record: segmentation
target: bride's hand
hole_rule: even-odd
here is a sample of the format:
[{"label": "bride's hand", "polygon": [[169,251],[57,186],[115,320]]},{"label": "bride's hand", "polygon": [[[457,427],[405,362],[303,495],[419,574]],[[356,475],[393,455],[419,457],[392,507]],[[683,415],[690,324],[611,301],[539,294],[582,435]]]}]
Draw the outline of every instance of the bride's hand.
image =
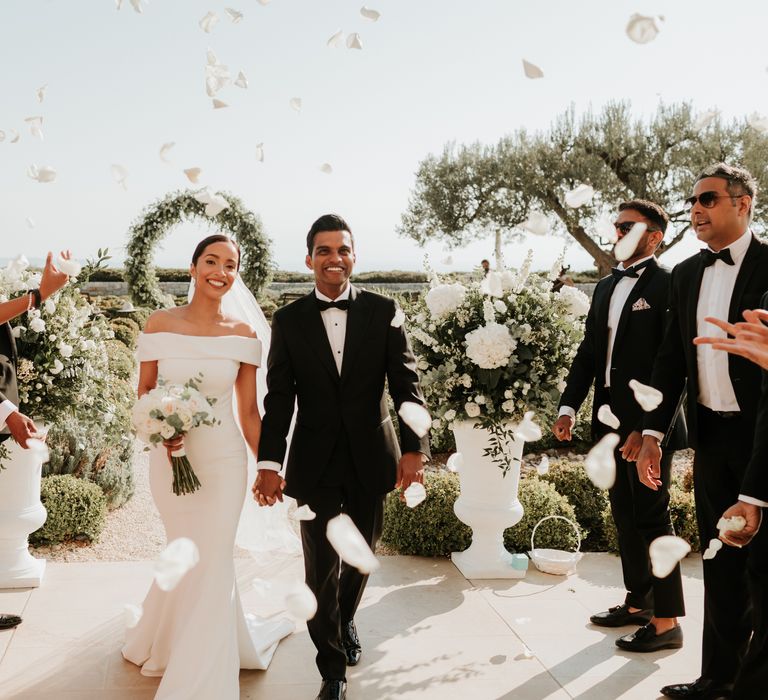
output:
[{"label": "bride's hand", "polygon": [[166,447],[169,463],[171,463],[172,453],[177,451],[183,447],[183,436],[177,436],[177,437],[166,440],[163,441],[163,445]]},{"label": "bride's hand", "polygon": [[283,502],[283,490],[286,483],[277,471],[266,469],[262,469],[258,471],[257,477],[252,488],[254,499],[260,506],[272,506],[278,501]]}]

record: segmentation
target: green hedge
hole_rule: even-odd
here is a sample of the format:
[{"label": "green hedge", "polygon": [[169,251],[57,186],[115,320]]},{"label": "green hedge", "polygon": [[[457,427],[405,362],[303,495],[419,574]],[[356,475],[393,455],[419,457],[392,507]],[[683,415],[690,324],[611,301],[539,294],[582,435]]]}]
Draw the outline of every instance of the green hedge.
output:
[{"label": "green hedge", "polygon": [[41,499],[48,512],[47,520],[44,525],[30,536],[30,541],[34,544],[51,544],[76,539],[97,540],[104,527],[107,510],[106,498],[100,487],[93,483],[68,475],[58,475],[42,478]]},{"label": "green hedge", "polygon": [[129,318],[115,318],[110,321],[111,327],[115,335],[115,339],[119,341],[129,348],[133,349],[136,347],[140,330],[139,325],[133,320]]}]

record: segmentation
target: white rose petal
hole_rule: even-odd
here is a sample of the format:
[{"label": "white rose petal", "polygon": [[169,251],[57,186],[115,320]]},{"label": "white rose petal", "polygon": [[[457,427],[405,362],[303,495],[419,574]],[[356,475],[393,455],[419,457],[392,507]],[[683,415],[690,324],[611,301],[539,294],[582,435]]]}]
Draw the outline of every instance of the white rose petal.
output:
[{"label": "white rose petal", "polygon": [[543,236],[549,232],[550,228],[550,223],[548,217],[542,212],[535,211],[530,213],[526,221],[522,225],[523,228],[534,235]]},{"label": "white rose petal", "polygon": [[457,452],[450,455],[446,463],[448,470],[455,473],[459,472],[462,466],[463,462],[463,457],[461,453]]},{"label": "white rose petal", "polygon": [[111,164],[111,173],[113,178],[123,189],[127,189],[126,181],[128,176],[128,172],[126,168],[119,164]]},{"label": "white rose petal", "polygon": [[424,501],[427,497],[426,490],[423,484],[414,482],[405,490],[404,495],[406,506],[409,508],[414,508]]},{"label": "white rose petal", "polygon": [[228,108],[229,104],[217,98],[213,98],[212,103],[213,109],[219,109]]},{"label": "white rose petal", "polygon": [[527,61],[523,59],[522,64],[523,62],[524,74],[526,78],[533,79],[539,79],[544,77],[543,71],[538,66]]},{"label": "white rose petal", "polygon": [[665,535],[657,538],[652,542],[649,548],[649,554],[652,565],[652,574],[658,578],[664,578],[670,575],[680,561],[690,552],[691,548],[689,544],[681,538],[669,535]]},{"label": "white rose petal", "polygon": [[595,224],[596,233],[599,238],[613,244],[617,242],[618,238],[613,219],[608,213],[603,212],[598,218]]},{"label": "white rose petal", "polygon": [[572,208],[578,208],[591,202],[595,193],[594,189],[590,185],[584,184],[580,184],[565,195],[565,201],[566,205]]},{"label": "white rose petal", "polygon": [[375,22],[381,17],[380,12],[376,11],[365,6],[363,6],[360,11],[361,16],[366,19],[370,21]]},{"label": "white rose petal", "polygon": [[27,439],[27,445],[26,449],[33,453],[36,459],[37,459],[42,463],[47,463],[49,460],[49,451],[46,443],[42,440],[34,438]]},{"label": "white rose petal", "polygon": [[256,158],[257,162],[264,162],[264,146],[263,142],[256,144]]},{"label": "white rose petal", "polygon": [[154,562],[154,579],[160,589],[164,591],[169,591],[175,588],[187,572],[199,563],[199,553],[197,545],[190,538],[182,537],[171,541]]},{"label": "white rose petal", "polygon": [[644,411],[648,412],[653,410],[662,403],[663,397],[662,392],[650,386],[645,385],[634,379],[629,381],[629,387],[633,390],[634,396],[636,400]]},{"label": "white rose petal", "polygon": [[175,142],[167,142],[162,144],[159,152],[159,156],[162,161],[168,163],[170,162],[167,157],[171,149],[175,146]]},{"label": "white rose petal", "polygon": [[214,26],[218,23],[219,19],[217,13],[210,11],[200,20],[199,25],[204,32],[210,33]]},{"label": "white rose petal", "polygon": [[333,173],[333,169],[330,163],[324,163],[319,166],[320,171],[324,173],[325,174],[329,174],[329,175]]},{"label": "white rose petal", "polygon": [[58,255],[54,262],[55,267],[61,272],[71,277],[78,277],[82,270],[82,265],[76,261],[71,259],[66,259]]},{"label": "white rose petal", "polygon": [[741,516],[735,516],[730,518],[720,518],[717,524],[717,528],[721,536],[730,531],[735,532],[740,532],[746,527],[746,520]]},{"label": "white rose petal", "polygon": [[230,18],[233,24],[238,24],[243,18],[243,13],[239,11],[232,8],[225,8],[225,12]]},{"label": "white rose petal", "polygon": [[342,45],[343,35],[343,30],[339,29],[327,40],[326,45],[331,48],[338,48]]},{"label": "white rose petal", "polygon": [[640,44],[645,44],[650,42],[655,39],[659,32],[659,28],[654,17],[646,16],[635,13],[630,18],[625,31],[628,37],[634,42]]},{"label": "white rose petal", "polygon": [[534,442],[542,438],[542,431],[539,425],[534,422],[533,418],[535,414],[533,411],[529,411],[524,414],[523,420],[518,423],[513,429],[514,434],[516,439],[528,442]]},{"label": "white rose petal", "polygon": [[415,402],[406,401],[401,404],[398,413],[404,423],[420,438],[427,434],[432,423],[432,419],[427,409],[423,406]]},{"label": "white rose petal", "polygon": [[57,171],[51,166],[38,166],[34,164],[27,169],[27,175],[32,179],[40,183],[49,183],[54,181],[57,177]]},{"label": "white rose petal", "polygon": [[34,219],[31,217],[26,217],[25,221],[29,229],[34,229],[36,224],[35,223]]},{"label": "white rose petal", "polygon": [[29,124],[30,132],[32,135],[42,140],[44,139],[42,130],[42,126],[43,116],[26,117],[25,119],[23,120]]},{"label": "white rose petal", "polygon": [[228,201],[222,196],[212,192],[208,187],[203,190],[195,194],[193,199],[205,205],[205,214],[209,217],[215,217],[222,211],[230,206]]},{"label": "white rose petal", "polygon": [[248,81],[246,76],[243,71],[239,71],[238,75],[234,82],[234,85],[243,89],[248,89]]},{"label": "white rose petal", "polygon": [[536,468],[538,474],[541,475],[548,473],[550,466],[550,461],[548,455],[543,455],[540,460]]},{"label": "white rose petal", "polygon": [[302,108],[302,99],[297,97],[289,99],[289,107],[297,112],[301,112]]},{"label": "white rose petal", "polygon": [[45,98],[45,92],[48,86],[46,84],[36,89],[36,96],[39,103],[43,102]]},{"label": "white rose petal", "polygon": [[608,489],[612,487],[615,481],[615,475],[616,471],[614,451],[620,440],[620,436],[615,433],[609,433],[602,438],[589,452],[585,460],[585,470],[589,478],[598,489]]},{"label": "white rose petal", "polygon": [[194,184],[198,184],[199,177],[202,171],[200,167],[195,167],[189,168],[183,171],[186,176],[190,182]]},{"label": "white rose petal", "polygon": [[362,49],[363,47],[362,41],[358,33],[352,33],[347,36],[346,43],[346,47],[349,49]]},{"label": "white rose petal", "polygon": [[716,538],[711,539],[707,548],[703,554],[703,559],[706,560],[713,559],[723,546],[723,542]]},{"label": "white rose petal", "polygon": [[396,310],[394,315],[391,321],[390,325],[395,328],[400,328],[403,324],[406,318],[404,312],[398,307]]},{"label": "white rose petal", "polygon": [[299,521],[310,521],[316,519],[316,514],[309,506],[305,504],[297,508],[291,515],[292,519]]},{"label": "white rose petal", "polygon": [[370,574],[380,566],[369,546],[349,516],[344,513],[328,521],[326,534],[329,541],[342,560],[358,569],[362,574]]},{"label": "white rose petal", "polygon": [[611,410],[610,406],[608,404],[604,404],[599,407],[597,415],[598,420],[604,424],[616,430],[620,427],[620,421]]},{"label": "white rose petal", "polygon": [[636,222],[632,227],[630,231],[618,240],[614,247],[614,255],[617,260],[624,261],[630,258],[634,255],[637,248],[643,235],[647,229],[647,224],[640,222]]},{"label": "white rose petal", "polygon": [[302,620],[310,620],[315,616],[317,609],[317,602],[315,596],[305,583],[296,581],[287,587],[284,598],[284,604],[287,611],[292,615]]}]

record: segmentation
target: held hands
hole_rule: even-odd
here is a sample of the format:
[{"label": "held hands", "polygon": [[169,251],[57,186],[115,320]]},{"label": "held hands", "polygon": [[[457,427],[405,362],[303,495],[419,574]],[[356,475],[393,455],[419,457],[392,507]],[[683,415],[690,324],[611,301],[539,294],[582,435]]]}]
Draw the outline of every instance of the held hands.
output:
[{"label": "held hands", "polygon": [[620,449],[624,461],[633,462],[637,461],[643,442],[643,437],[640,431],[633,431],[630,434],[624,444]]},{"label": "held hands", "polygon": [[559,441],[570,441],[572,438],[572,429],[575,421],[568,415],[561,415],[552,426],[552,432]]},{"label": "held hands", "polygon": [[657,491],[661,485],[660,474],[660,464],[662,455],[662,451],[659,442],[655,437],[649,435],[642,437],[642,445],[636,458],[636,468],[639,481],[644,485],[652,490]]},{"label": "held hands", "polygon": [[419,483],[423,484],[424,471],[423,464],[426,459],[425,455],[419,452],[407,452],[402,455],[397,466],[397,478],[396,487],[401,489],[400,497],[401,501],[405,501],[404,492],[412,483]]},{"label": "held hands", "polygon": [[277,471],[269,469],[262,469],[258,471],[257,477],[252,488],[254,499],[260,506],[272,506],[278,501],[283,502],[283,493],[286,483]]},{"label": "held hands", "polygon": [[[69,278],[67,274],[58,270],[53,263],[53,256],[50,251],[47,256],[39,287],[41,298],[44,300],[52,295],[67,284]],[[71,251],[61,251],[61,257],[66,260],[71,259]]]},{"label": "held hands", "polygon": [[722,518],[731,518],[735,516],[742,516],[746,521],[746,526],[740,531],[726,531],[720,535],[720,539],[727,544],[733,546],[740,548],[749,543],[759,530],[762,520],[762,508],[755,505],[739,501],[724,512]]},{"label": "held hands", "polygon": [[17,411],[8,416],[6,420],[6,424],[14,440],[24,449],[28,449],[27,439],[40,439],[43,437],[38,433],[38,429],[30,418]]},{"label": "held hands", "polygon": [[764,369],[768,370],[768,327],[762,321],[768,322],[768,311],[758,309],[743,311],[745,321],[734,324],[708,316],[705,320],[733,337],[696,337],[693,342],[697,345],[711,344],[713,349],[721,350],[744,357],[759,365]]}]

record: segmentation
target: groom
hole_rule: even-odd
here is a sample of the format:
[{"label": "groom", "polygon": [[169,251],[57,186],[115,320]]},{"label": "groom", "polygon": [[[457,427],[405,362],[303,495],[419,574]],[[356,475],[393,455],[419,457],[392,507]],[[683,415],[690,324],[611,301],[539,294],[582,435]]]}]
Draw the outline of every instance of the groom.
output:
[{"label": "groom", "polygon": [[[390,299],[352,286],[349,281],[355,261],[354,240],[348,224],[339,216],[328,213],[314,222],[307,236],[306,266],[314,272],[315,288],[310,294],[279,310],[274,315],[269,356],[265,406],[254,495],[261,505],[271,505],[285,493],[316,512],[315,520],[301,522],[306,582],[317,598],[318,611],[307,627],[317,650],[316,662],[323,679],[318,700],[340,700],[346,696],[346,667],[358,664],[362,651],[353,619],[368,577],[341,561],[325,535],[328,521],[341,513],[347,513],[373,550],[382,529],[384,495],[398,485],[404,490],[412,483],[423,481],[423,463],[428,455],[428,438],[419,438],[405,423],[399,421],[401,451],[388,409],[385,383],[397,409],[406,401],[425,404],[418,383],[416,363],[402,324],[393,323],[397,305]],[[298,411],[288,459],[286,442],[296,403]],[[285,465],[285,480],[277,473]]]}]

